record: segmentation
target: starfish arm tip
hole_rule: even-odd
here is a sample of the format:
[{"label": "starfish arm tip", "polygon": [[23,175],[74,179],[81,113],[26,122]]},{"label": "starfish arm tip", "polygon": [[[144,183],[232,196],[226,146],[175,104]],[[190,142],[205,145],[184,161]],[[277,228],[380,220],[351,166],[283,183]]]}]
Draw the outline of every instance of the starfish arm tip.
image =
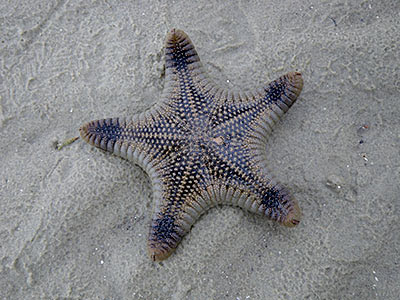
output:
[{"label": "starfish arm tip", "polygon": [[296,71],[297,72],[291,72],[286,75],[287,76],[289,80],[291,85],[292,85],[291,89],[296,95],[297,98],[299,96],[301,91],[302,91],[303,85],[303,80],[302,75],[301,73]]},{"label": "starfish arm tip", "polygon": [[[284,75],[274,82],[274,84],[282,85],[283,90],[279,100],[276,103],[281,110],[285,112],[292,106],[299,96],[302,90],[303,86],[303,80],[302,76],[300,72],[290,72]],[[270,89],[273,91],[275,88]]]},{"label": "starfish arm tip", "polygon": [[302,217],[302,213],[297,201],[294,200],[292,209],[283,221],[282,224],[287,227],[294,227],[298,225],[299,224]]},{"label": "starfish arm tip", "polygon": [[157,247],[149,243],[148,248],[148,255],[149,255],[151,260],[155,262],[160,262],[166,259],[173,253],[174,249],[169,248],[167,249]]},{"label": "starfish arm tip", "polygon": [[79,130],[81,136],[83,140],[91,145],[106,151],[110,152],[115,153],[114,145],[115,145],[117,140],[119,140],[124,127],[124,118],[107,118],[109,119],[104,119],[92,121],[85,124],[81,126]]}]

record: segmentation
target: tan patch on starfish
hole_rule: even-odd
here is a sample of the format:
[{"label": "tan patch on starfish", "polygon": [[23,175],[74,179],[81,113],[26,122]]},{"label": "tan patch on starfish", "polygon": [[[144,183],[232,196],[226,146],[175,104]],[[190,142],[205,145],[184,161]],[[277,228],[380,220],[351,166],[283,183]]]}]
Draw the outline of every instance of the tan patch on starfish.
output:
[{"label": "tan patch on starfish", "polygon": [[152,181],[155,209],[148,240],[148,250],[151,258],[158,261],[167,258],[173,251],[198,218],[211,207],[221,204],[237,206],[252,212],[262,214],[288,227],[292,227],[300,223],[301,211],[296,200],[271,177],[265,162],[265,142],[273,126],[295,101],[302,89],[303,83],[301,74],[297,72],[289,73],[270,83],[249,93],[231,92],[218,87],[207,77],[192,43],[184,31],[173,29],[167,36],[165,49],[166,71],[165,89],[161,101],[148,111],[130,118],[116,118],[93,121],[82,126],[79,131],[83,139],[92,145],[132,161],[142,167],[149,175]]}]

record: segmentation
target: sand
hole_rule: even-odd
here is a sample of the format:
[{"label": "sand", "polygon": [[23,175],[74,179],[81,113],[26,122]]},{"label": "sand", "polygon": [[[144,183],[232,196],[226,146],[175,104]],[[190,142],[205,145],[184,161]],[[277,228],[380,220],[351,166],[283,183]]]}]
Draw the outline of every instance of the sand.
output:
[{"label": "sand", "polygon": [[[151,1],[140,3],[105,1],[92,3],[88,1],[25,1],[0,3],[0,297],[4,299],[398,299],[400,292],[399,158],[400,140],[399,61],[400,1],[255,1],[169,1]],[[152,263],[146,253],[146,241],[153,203],[150,181],[141,169],[127,161],[98,150],[79,140],[59,151],[55,146],[76,135],[81,124],[94,119],[135,114],[151,107],[160,97],[163,87],[163,46],[166,33],[175,26],[188,33],[195,45],[206,69],[218,84],[227,88],[246,89],[262,85],[289,71],[300,70],[304,78],[304,89],[299,99],[276,127],[267,144],[267,160],[276,177],[299,201],[305,217],[297,228],[289,229],[237,208],[221,207],[212,209],[198,221],[171,257],[162,263]]]}]

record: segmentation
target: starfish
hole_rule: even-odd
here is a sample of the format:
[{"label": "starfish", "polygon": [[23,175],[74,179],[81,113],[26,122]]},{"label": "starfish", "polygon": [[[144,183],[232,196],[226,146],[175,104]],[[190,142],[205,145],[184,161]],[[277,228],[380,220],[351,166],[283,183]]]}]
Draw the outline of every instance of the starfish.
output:
[{"label": "starfish", "polygon": [[136,163],[146,171],[152,181],[155,210],[151,223],[148,241],[148,251],[152,261],[160,261],[170,256],[185,235],[200,216],[211,207],[224,204],[240,207],[251,212],[261,214],[286,226],[292,227],[300,223],[301,211],[296,200],[289,194],[287,190],[274,180],[267,168],[265,160],[266,140],[273,126],[278,120],[292,105],[301,92],[303,84],[301,73],[291,72],[270,83],[251,92],[232,92],[216,86],[207,76],[196,51],[187,34],[180,30],[174,29],[167,34],[165,49],[165,87],[161,100],[149,110],[130,118],[110,118],[88,122],[80,128],[80,136],[90,144]]}]

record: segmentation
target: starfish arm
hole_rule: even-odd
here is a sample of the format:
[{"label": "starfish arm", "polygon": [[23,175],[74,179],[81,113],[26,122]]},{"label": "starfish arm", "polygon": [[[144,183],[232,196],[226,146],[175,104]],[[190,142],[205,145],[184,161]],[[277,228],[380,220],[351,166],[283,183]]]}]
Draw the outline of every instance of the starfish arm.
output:
[{"label": "starfish arm", "polygon": [[195,48],[192,42],[186,33],[181,30],[173,29],[168,33],[165,45],[165,85],[163,97],[159,106],[168,111],[174,113],[185,122],[204,114],[208,114],[213,104],[213,97],[217,92],[222,90],[214,84],[205,71]]},{"label": "starfish arm", "polygon": [[205,188],[205,184],[208,180],[209,176],[201,161],[199,150],[191,151],[186,149],[181,152],[176,152],[169,160],[162,163],[155,169],[159,179],[154,196],[155,207],[150,229],[148,241],[148,251],[150,256],[153,261],[158,261],[166,259],[175,249],[182,239],[202,213],[208,208],[204,201],[201,199],[201,195]]},{"label": "starfish arm", "polygon": [[[252,119],[253,123],[246,132],[243,142],[246,148],[250,149],[253,155],[253,161],[256,162],[259,167],[264,174],[270,174],[266,158],[266,143],[272,131],[274,126],[294,103],[297,99],[303,87],[303,81],[300,73],[296,72],[292,72],[287,74],[272,82],[264,88],[265,94],[263,97],[258,98],[258,107],[266,107],[264,109],[260,109],[259,113]],[[301,214],[297,204],[296,205],[298,212],[294,214],[295,217],[297,214],[299,219]],[[260,103],[265,103],[264,106]],[[290,224],[290,222],[285,224]]]},{"label": "starfish arm", "polygon": [[302,90],[303,85],[303,81],[300,73],[296,72],[292,72],[283,76],[272,82],[265,87],[259,90],[258,94],[259,96],[253,102],[259,109],[258,114],[255,116],[253,130],[260,139],[264,143],[271,132],[274,125],[289,109],[294,104]]},{"label": "starfish arm", "polygon": [[273,179],[269,172],[266,172],[256,157],[252,156],[248,148],[244,147],[233,147],[229,146],[214,150],[211,157],[208,161],[208,167],[214,182],[218,182],[213,187],[214,192],[208,194],[219,198],[218,203],[240,207],[251,212],[263,215],[288,227],[292,227],[300,223],[301,215],[301,211],[296,200],[290,195],[288,191]]},{"label": "starfish arm", "polygon": [[174,119],[167,116],[162,116],[158,113],[154,113],[143,117],[135,116],[132,118],[111,118],[92,121],[85,124],[80,128],[80,134],[83,140],[96,147],[131,161],[137,164],[150,174],[153,173],[153,169],[164,159],[167,159],[169,156],[180,148],[180,141],[184,139],[182,128]]},{"label": "starfish arm", "polygon": [[288,110],[294,103],[298,97],[302,89],[303,81],[300,73],[296,72],[291,72],[279,78],[265,86],[248,93],[231,93],[225,98],[221,98],[218,104],[214,108],[210,120],[212,127],[217,129],[225,130],[231,127],[238,126],[242,123],[256,125],[258,131],[262,131],[264,135],[270,133],[274,125]]},{"label": "starfish arm", "polygon": [[82,139],[91,145],[106,151],[114,153],[117,152],[118,147],[120,151],[122,138],[124,134],[124,129],[126,126],[126,120],[123,118],[106,118],[108,119],[103,119],[91,121],[81,126],[79,130],[81,135]]}]

